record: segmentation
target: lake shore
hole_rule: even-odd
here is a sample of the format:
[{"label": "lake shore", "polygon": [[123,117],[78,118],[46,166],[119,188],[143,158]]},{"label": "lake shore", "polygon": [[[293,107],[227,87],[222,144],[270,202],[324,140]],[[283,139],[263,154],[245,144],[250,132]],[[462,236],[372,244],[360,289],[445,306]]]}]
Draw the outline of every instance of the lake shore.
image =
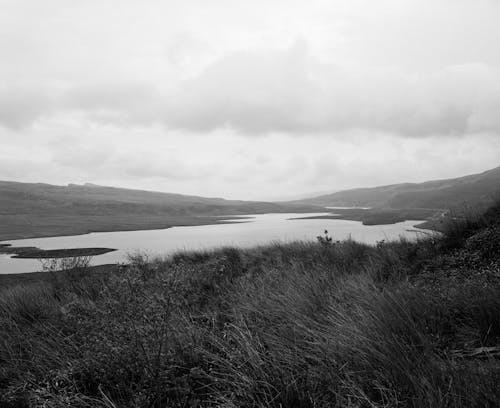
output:
[{"label": "lake shore", "polygon": [[[24,219],[22,215],[15,219],[0,215],[0,224],[2,224],[2,231],[0,231],[0,242],[34,238],[47,238],[52,237],[82,235],[97,232],[108,232],[158,230],[184,226],[195,226],[214,225],[232,223],[237,219],[244,219],[245,214],[202,216],[170,217],[146,215],[141,218],[135,214],[131,216],[111,216],[106,217],[96,216],[83,218],[79,216],[71,217],[46,216],[35,219]],[[332,215],[316,216],[315,219],[340,219],[354,221],[360,221],[365,225],[384,225],[393,224],[407,220],[422,220],[423,225],[434,225],[432,224],[424,224],[443,211],[438,209],[398,209],[354,208],[330,209],[322,207],[317,207],[315,212],[324,211]],[[314,219],[310,217],[297,217],[296,219]],[[428,226],[419,226],[419,228],[432,229]],[[283,212],[279,211],[274,213],[278,214]],[[299,213],[307,211],[295,211]]]},{"label": "lake shore", "polygon": [[141,217],[135,214],[129,216],[125,215],[115,216],[90,216],[84,217],[78,216],[44,216],[36,218],[21,215],[9,217],[0,215],[0,224],[3,228],[0,232],[0,245],[6,241],[11,241],[35,238],[46,238],[62,236],[71,236],[102,232],[138,231],[151,230],[161,230],[176,227],[214,225],[233,223],[237,219],[245,219],[245,214],[202,216],[170,217],[145,215]]},{"label": "lake shore", "polygon": [[[94,248],[117,249],[117,250],[97,256],[93,259],[92,264],[126,263],[130,254],[143,252],[151,256],[166,256],[180,251],[213,249],[219,247],[252,247],[273,242],[312,241],[326,229],[338,240],[351,238],[371,245],[382,240],[397,240],[401,235],[413,240],[415,236],[414,225],[421,221],[415,220],[390,225],[366,226],[359,221],[337,219],[333,220],[312,219],[306,220],[289,220],[293,218],[307,215],[311,217],[325,215],[330,213],[288,213],[286,214],[246,214],[252,217],[251,221],[240,217],[217,225],[188,226],[175,228],[94,233],[82,235],[27,239],[5,243],[32,252],[37,248],[53,251],[68,248],[96,249]],[[2,254],[0,258],[0,273],[30,273],[36,271],[40,266],[35,259],[14,259]],[[59,255],[64,256],[81,256],[90,255],[85,253],[71,254],[67,252]],[[3,252],[15,252],[4,247]],[[58,255],[54,252],[46,255]]]}]

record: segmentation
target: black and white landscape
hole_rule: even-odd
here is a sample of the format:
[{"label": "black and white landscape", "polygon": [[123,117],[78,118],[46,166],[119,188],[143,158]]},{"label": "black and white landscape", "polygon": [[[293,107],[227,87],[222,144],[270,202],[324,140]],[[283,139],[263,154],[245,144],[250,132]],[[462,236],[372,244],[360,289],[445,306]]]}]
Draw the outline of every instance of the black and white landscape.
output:
[{"label": "black and white landscape", "polygon": [[238,1],[234,0],[136,1],[0,0],[0,408],[237,407],[459,408],[500,406],[500,91],[500,3],[492,0],[388,0]]}]

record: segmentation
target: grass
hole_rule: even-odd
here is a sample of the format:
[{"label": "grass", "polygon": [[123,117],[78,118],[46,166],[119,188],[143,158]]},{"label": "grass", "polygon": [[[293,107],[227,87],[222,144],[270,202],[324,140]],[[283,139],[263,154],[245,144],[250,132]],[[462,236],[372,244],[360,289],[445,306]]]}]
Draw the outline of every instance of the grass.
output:
[{"label": "grass", "polygon": [[179,253],[169,258],[149,260],[137,254],[128,267],[107,273],[85,274],[82,270],[66,275],[49,273],[43,282],[24,282],[6,287],[0,295],[0,407],[207,407],[487,407],[500,405],[500,365],[497,357],[500,352],[500,210],[498,206],[472,220],[455,217],[442,237],[429,237],[416,241],[380,242],[374,247],[351,241],[332,241],[280,243],[243,250],[228,248],[205,252]]}]

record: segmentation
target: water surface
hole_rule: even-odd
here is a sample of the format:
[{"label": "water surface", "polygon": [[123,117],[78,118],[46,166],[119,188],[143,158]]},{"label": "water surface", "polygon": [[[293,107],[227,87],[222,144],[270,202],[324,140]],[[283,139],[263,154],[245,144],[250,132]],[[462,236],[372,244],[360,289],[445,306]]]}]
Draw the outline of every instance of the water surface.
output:
[{"label": "water surface", "polygon": [[[366,226],[357,221],[322,219],[305,219],[295,220],[291,218],[332,214],[328,213],[312,213],[308,214],[283,213],[279,214],[270,214],[248,215],[248,219],[235,217],[232,223],[211,225],[176,227],[158,230],[103,232],[81,235],[26,239],[1,242],[19,246],[33,246],[43,249],[54,249],[96,247],[116,248],[116,251],[94,257],[93,261],[95,265],[120,262],[126,262],[128,253],[145,252],[151,256],[165,256],[181,250],[209,249],[224,246],[248,247],[278,241],[285,242],[297,240],[314,240],[327,229],[335,240],[347,239],[350,235],[355,240],[371,244],[383,239],[392,240],[401,237],[414,238],[419,232],[413,227],[422,221],[407,221],[389,225]],[[10,255],[0,254],[0,273],[26,273],[40,270],[40,262],[32,259],[12,259]]]}]

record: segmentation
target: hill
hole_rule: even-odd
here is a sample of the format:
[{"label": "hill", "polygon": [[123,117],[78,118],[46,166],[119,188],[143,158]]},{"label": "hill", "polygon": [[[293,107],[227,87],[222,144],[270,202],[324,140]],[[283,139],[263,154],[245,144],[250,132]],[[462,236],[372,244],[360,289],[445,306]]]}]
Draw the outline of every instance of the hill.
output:
[{"label": "hill", "polygon": [[443,236],[431,236],[419,241],[380,242],[374,247],[350,241],[298,242],[246,249],[225,248],[209,252],[180,253],[168,259],[148,262],[139,256],[128,266],[38,274],[31,279],[1,279],[0,300],[0,407],[126,407],[149,408],[174,407],[312,407],[477,408],[500,406],[500,216],[499,205],[482,216],[451,221]]},{"label": "hill", "polygon": [[476,207],[480,206],[484,208],[492,204],[497,196],[500,195],[500,166],[491,170],[482,173],[451,179],[429,181],[421,183],[408,183],[389,185],[371,188],[363,188],[346,190],[302,200],[293,201],[295,203],[326,206],[370,207],[379,208],[407,209],[414,208],[450,209],[461,207],[465,204]]},{"label": "hill", "polygon": [[232,200],[128,189],[90,185],[92,184],[60,186],[38,183],[25,183],[0,181],[0,240],[46,236],[82,234],[89,232],[164,228],[179,225],[199,225],[215,223],[229,215],[275,212],[300,212],[311,210],[309,205]]}]

